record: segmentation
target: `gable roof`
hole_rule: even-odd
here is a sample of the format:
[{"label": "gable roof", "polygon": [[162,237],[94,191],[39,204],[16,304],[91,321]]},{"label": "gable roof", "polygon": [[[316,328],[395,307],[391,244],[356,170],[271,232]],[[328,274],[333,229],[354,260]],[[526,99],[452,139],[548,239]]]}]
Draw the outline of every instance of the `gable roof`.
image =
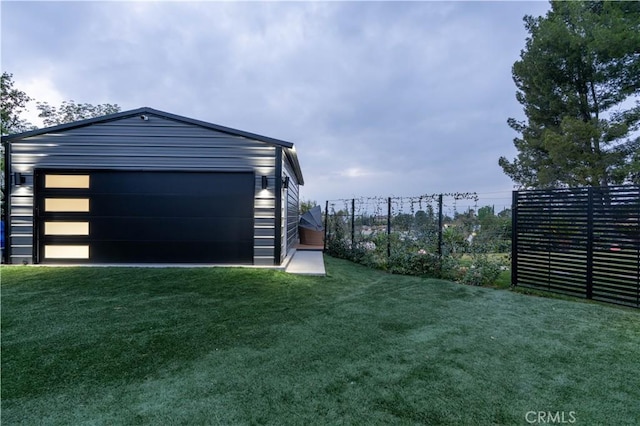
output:
[{"label": "gable roof", "polygon": [[293,167],[299,184],[305,184],[295,149],[293,143],[252,133],[186,117],[158,110],[148,107],[142,107],[140,108],[116,113],[58,125],[25,132],[2,136],[2,142],[12,142],[39,135],[48,133],[61,132],[69,130],[88,126],[99,123],[109,122],[140,115],[154,115],[159,117],[229,134],[259,141],[278,147],[282,147],[287,157],[290,161]]}]

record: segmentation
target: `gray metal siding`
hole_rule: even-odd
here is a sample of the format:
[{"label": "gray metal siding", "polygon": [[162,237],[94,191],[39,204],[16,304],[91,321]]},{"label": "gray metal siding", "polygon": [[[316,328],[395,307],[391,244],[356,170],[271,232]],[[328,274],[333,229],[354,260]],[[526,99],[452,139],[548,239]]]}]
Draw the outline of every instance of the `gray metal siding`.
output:
[{"label": "gray metal siding", "polygon": [[[299,240],[298,230],[299,216],[299,186],[292,167],[285,157],[283,160],[283,177],[289,177],[289,186],[287,190],[287,197],[286,201],[287,205],[287,217],[285,218],[286,230],[283,226],[283,243],[285,243],[284,236],[286,231],[287,242],[286,240],[286,248],[289,250],[294,249]],[[283,250],[283,259],[286,254],[285,250]]]},{"label": "gray metal siding", "polygon": [[[12,142],[11,171],[23,173],[27,179],[26,184],[10,189],[11,203],[11,221],[9,242],[11,246],[11,263],[32,262],[33,208],[33,172],[35,168],[62,169],[166,170],[181,171],[254,171],[256,179],[255,186],[254,265],[274,265],[275,225],[276,216],[275,207],[275,147],[267,143],[224,133],[150,114],[148,121],[141,120],[138,116],[66,130],[59,133],[48,133],[29,137]],[[262,189],[262,175],[269,177],[269,186],[267,190]]]}]

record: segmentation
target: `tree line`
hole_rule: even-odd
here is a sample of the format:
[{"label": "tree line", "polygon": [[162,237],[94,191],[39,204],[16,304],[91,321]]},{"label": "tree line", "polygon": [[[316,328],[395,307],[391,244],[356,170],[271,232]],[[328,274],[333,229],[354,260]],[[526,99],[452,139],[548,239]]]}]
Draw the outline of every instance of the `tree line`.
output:
[{"label": "tree line", "polygon": [[[38,128],[23,118],[28,103],[34,100],[23,91],[16,88],[13,79],[13,73],[3,72],[1,78],[0,117],[1,135],[20,133]],[[118,112],[122,109],[116,104],[107,103],[95,105],[87,103],[77,103],[72,100],[62,102],[58,107],[45,102],[38,101],[35,106],[39,112],[38,117],[42,119],[43,125],[47,127],[102,116]]]}]

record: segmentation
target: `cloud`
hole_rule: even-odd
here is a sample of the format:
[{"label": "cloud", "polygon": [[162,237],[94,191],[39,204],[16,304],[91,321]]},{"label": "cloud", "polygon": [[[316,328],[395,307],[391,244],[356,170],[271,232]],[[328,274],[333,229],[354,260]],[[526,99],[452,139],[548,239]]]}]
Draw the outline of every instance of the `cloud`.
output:
[{"label": "cloud", "polygon": [[307,185],[301,190],[304,198],[320,201],[357,195],[408,195],[442,191],[510,191],[511,183],[496,164],[499,155],[514,156],[513,133],[506,124],[507,117],[521,117],[510,70],[524,44],[525,34],[521,19],[524,14],[542,15],[550,6],[542,2],[37,2],[2,2],[2,70],[14,73],[17,86],[36,99],[56,104],[65,99],[94,103],[117,103],[125,109],[151,107],[296,143]]}]

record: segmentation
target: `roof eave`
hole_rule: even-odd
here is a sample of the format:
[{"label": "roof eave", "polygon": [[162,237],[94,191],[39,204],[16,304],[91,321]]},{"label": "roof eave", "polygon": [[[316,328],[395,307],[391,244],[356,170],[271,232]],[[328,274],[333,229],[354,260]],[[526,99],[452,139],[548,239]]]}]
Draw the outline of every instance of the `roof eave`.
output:
[{"label": "roof eave", "polygon": [[128,117],[145,114],[152,114],[161,117],[198,126],[205,128],[260,141],[285,148],[293,148],[293,143],[252,133],[215,124],[199,120],[189,118],[147,107],[143,107],[137,109],[125,111],[107,115],[58,125],[19,133],[2,136],[2,142],[18,140],[47,133],[54,133],[106,122],[117,120]]},{"label": "roof eave", "polygon": [[107,122],[116,120],[145,113],[149,108],[139,108],[139,109],[120,112],[102,116],[62,124],[24,132],[2,136],[2,142],[9,141],[19,140],[30,137],[48,133],[54,133],[87,126],[98,123]]},{"label": "roof eave", "polygon": [[304,185],[304,180],[296,151],[294,147],[285,149],[285,153],[291,164],[293,168],[297,180],[299,185]]},{"label": "roof eave", "polygon": [[283,148],[292,165],[299,184],[303,185],[304,181],[297,155],[293,143],[260,135],[253,133],[231,128],[162,111],[147,107],[140,108],[111,114],[43,128],[19,133],[2,136],[1,141],[4,143],[17,141],[31,137],[49,133],[55,133],[88,126],[99,123],[104,123],[138,115],[148,114],[213,130],[237,136],[260,141],[265,143]]}]

